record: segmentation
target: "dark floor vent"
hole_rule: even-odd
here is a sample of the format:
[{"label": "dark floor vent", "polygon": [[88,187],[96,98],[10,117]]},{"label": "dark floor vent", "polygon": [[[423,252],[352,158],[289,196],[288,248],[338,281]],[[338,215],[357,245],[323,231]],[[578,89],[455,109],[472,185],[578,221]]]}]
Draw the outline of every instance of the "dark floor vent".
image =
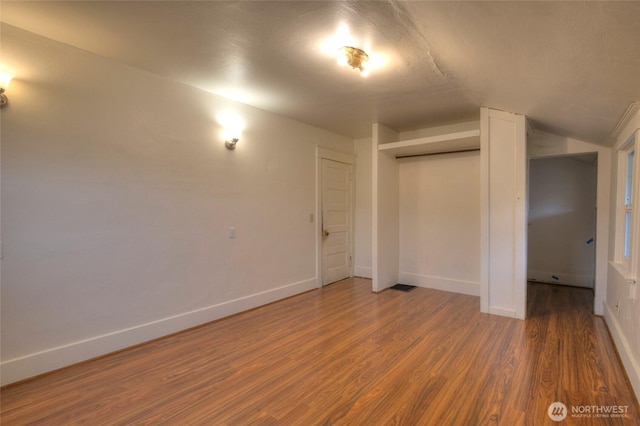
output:
[{"label": "dark floor vent", "polygon": [[389,288],[396,290],[407,292],[414,290],[416,287],[417,286],[402,284],[397,284]]}]

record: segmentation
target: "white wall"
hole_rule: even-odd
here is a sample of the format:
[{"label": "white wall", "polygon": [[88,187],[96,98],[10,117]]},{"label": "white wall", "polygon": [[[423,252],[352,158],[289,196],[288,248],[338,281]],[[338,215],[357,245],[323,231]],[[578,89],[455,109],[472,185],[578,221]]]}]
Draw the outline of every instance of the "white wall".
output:
[{"label": "white wall", "polygon": [[482,107],[481,112],[481,299],[481,311],[485,312],[524,319],[526,315],[526,204],[527,173],[525,116],[505,112]]},{"label": "white wall", "polygon": [[480,154],[476,151],[399,159],[400,223],[400,283],[475,295],[480,295]]},{"label": "white wall", "polygon": [[[632,386],[637,398],[640,398],[640,302],[637,288],[635,298],[630,298],[630,286],[625,275],[621,274],[614,266],[610,264],[608,286],[605,307],[604,317]],[[619,302],[619,312],[616,306]]]},{"label": "white wall", "polygon": [[469,121],[467,122],[462,122],[453,124],[431,127],[401,131],[399,134],[399,140],[403,141],[408,140],[442,135],[450,133],[462,132],[474,130],[478,130],[480,126],[480,121]]},{"label": "white wall", "polygon": [[[4,384],[125,347],[316,287],[316,226],[308,218],[315,210],[315,145],[353,153],[352,140],[127,67],[7,25],[2,25],[2,65],[16,74],[9,91],[10,105],[2,111],[2,238],[4,246],[1,298],[2,380]],[[244,118],[246,126],[235,152],[224,148],[215,115],[230,109]],[[236,239],[226,237],[229,226],[236,226]]]},{"label": "white wall", "polygon": [[528,270],[526,279],[559,284],[563,284],[593,288],[595,276],[595,246],[597,157],[591,153],[588,157],[582,156],[557,157],[531,160],[529,168]]},{"label": "white wall", "polygon": [[356,165],[355,176],[355,249],[354,274],[359,277],[372,278],[372,220],[372,138],[364,138],[355,140]]},{"label": "white wall", "polygon": [[399,136],[397,132],[379,123],[374,123],[372,129],[372,290],[378,292],[396,284],[399,276],[399,180],[398,163],[393,155],[378,150],[378,145],[397,141]]}]

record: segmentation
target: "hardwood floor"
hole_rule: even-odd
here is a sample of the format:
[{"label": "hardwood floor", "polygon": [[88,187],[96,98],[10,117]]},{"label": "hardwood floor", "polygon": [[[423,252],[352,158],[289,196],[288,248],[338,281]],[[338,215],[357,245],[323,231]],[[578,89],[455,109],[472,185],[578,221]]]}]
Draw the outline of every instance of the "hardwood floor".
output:
[{"label": "hardwood floor", "polygon": [[[523,321],[479,313],[479,298],[421,288],[408,293],[389,290],[373,295],[370,281],[354,278],[279,302],[2,389],[0,419],[2,425],[136,424],[217,425],[478,425],[482,424],[533,425],[557,424],[546,415],[551,402],[563,402],[570,412],[563,424],[640,424],[640,413],[601,317],[592,316],[592,291],[541,284],[529,284],[529,320]],[[625,418],[571,417],[572,406],[628,406]]]}]

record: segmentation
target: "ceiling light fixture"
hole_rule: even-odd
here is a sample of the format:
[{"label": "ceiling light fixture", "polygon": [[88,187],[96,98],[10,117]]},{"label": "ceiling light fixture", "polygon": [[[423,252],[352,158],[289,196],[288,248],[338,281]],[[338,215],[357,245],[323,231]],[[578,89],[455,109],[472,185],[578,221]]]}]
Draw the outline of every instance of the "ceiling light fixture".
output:
[{"label": "ceiling light fixture", "polygon": [[363,50],[355,47],[349,46],[344,46],[339,49],[338,63],[341,65],[349,65],[351,68],[359,70],[363,76],[368,75],[369,71],[367,66],[369,59],[369,55]]}]

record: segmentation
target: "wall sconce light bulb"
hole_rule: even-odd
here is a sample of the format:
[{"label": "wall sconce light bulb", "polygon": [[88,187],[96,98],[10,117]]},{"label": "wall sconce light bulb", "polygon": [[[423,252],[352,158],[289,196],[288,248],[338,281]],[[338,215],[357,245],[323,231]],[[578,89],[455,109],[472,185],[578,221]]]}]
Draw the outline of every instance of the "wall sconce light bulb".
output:
[{"label": "wall sconce light bulb", "polygon": [[225,141],[225,147],[230,150],[231,150],[235,149],[236,145],[239,140],[238,138],[233,138]]},{"label": "wall sconce light bulb", "polygon": [[8,87],[13,77],[14,76],[10,74],[5,72],[0,72],[0,108],[1,108],[5,107],[8,103],[8,99],[6,95],[4,93],[5,91]]},{"label": "wall sconce light bulb", "polygon": [[0,72],[0,108],[4,108],[9,102],[6,95],[4,93],[10,85],[12,77],[14,76],[10,74],[5,72]]},{"label": "wall sconce light bulb", "polygon": [[3,91],[7,89],[8,88],[13,77],[13,75],[6,72],[1,72],[0,70],[0,89]]}]

